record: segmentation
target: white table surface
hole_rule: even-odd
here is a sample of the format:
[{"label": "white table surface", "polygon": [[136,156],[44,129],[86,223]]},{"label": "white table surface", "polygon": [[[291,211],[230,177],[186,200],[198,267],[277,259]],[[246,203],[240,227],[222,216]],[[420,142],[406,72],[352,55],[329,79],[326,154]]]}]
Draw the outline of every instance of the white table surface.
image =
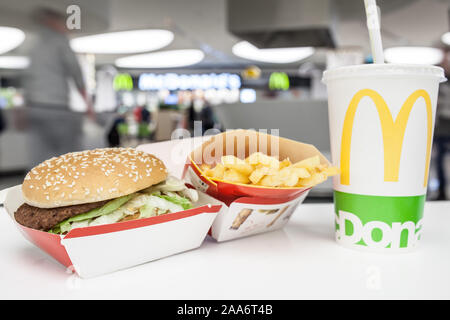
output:
[{"label": "white table surface", "polygon": [[73,274],[67,273],[63,267],[24,239],[15,227],[3,208],[0,208],[0,299],[18,298],[96,299],[252,299],[355,298],[386,299],[393,298],[450,298],[450,202],[430,202],[426,204],[424,234],[421,246],[416,252],[399,254],[364,253],[344,248],[334,242],[334,220],[332,204],[308,204],[300,206],[286,227],[282,230],[218,244],[208,237],[199,249],[180,254],[125,270],[91,279],[82,279]]}]

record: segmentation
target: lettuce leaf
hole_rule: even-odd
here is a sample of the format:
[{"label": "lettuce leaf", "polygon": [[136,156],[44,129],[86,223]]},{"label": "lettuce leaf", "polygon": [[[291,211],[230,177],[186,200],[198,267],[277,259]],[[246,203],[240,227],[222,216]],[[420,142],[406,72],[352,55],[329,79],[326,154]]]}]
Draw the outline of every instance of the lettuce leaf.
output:
[{"label": "lettuce leaf", "polygon": [[77,215],[61,222],[50,230],[48,232],[59,234],[65,233],[76,227],[81,227],[89,225],[95,225],[113,223],[119,220],[127,209],[124,206],[124,210],[117,210],[133,198],[135,203],[129,203],[133,207],[139,208],[140,218],[145,218],[158,215],[156,209],[162,214],[169,212],[175,212],[192,208],[193,206],[189,199],[176,193],[167,191],[163,195],[160,191],[156,191],[149,195],[142,195],[133,194],[118,198],[108,202],[103,206],[82,214]]},{"label": "lettuce leaf", "polygon": [[177,195],[170,196],[166,195],[157,195],[157,196],[180,206],[185,210],[192,208],[192,204],[190,200],[184,197]]},{"label": "lettuce leaf", "polygon": [[101,216],[109,214],[113,212],[130,200],[132,198],[133,194],[127,195],[113,200],[108,202],[101,207],[92,210],[88,212],[77,215],[67,219],[61,222],[55,226],[47,232],[54,233],[63,233],[68,232],[71,228],[71,222],[78,222],[92,219]]},{"label": "lettuce leaf", "polygon": [[156,216],[155,208],[153,205],[149,204],[146,204],[139,209],[140,213],[140,218],[146,218],[154,216]]}]

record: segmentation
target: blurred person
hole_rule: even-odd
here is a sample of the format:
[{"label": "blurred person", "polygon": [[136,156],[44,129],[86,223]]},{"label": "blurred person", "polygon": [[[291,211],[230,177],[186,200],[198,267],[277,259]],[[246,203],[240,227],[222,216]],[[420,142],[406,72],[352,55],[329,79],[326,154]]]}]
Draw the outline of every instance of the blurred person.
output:
[{"label": "blurred person", "polygon": [[107,134],[107,139],[109,148],[110,147],[120,147],[121,145],[121,137],[123,129],[126,124],[125,117],[122,115],[118,115],[114,120],[110,129]]},{"label": "blurred person", "polygon": [[437,174],[439,182],[439,192],[436,200],[447,200],[447,192],[448,184],[447,173],[448,165],[446,165],[446,157],[450,152],[450,86],[443,84],[440,89],[440,93],[438,101],[438,107],[436,117],[435,139],[436,155],[436,160]]},{"label": "blurred person", "polygon": [[208,130],[212,129],[216,127],[216,121],[214,112],[212,108],[209,104],[206,104],[202,109],[200,114],[200,118],[202,122],[202,133],[204,133]]},{"label": "blurred person", "polygon": [[[447,200],[448,178],[447,180],[448,173],[445,158],[450,152],[450,84],[448,83],[442,83],[439,87],[439,93],[436,117],[436,125],[434,134],[435,138],[434,139],[436,154],[436,166],[439,183],[439,192],[436,200]],[[450,78],[450,50],[447,49],[441,66],[444,68],[447,78]]]},{"label": "blurred person", "polygon": [[37,25],[37,39],[30,52],[30,67],[25,71],[24,85],[28,111],[28,128],[31,140],[30,156],[32,157],[32,166],[52,157],[81,149],[82,127],[82,115],[71,111],[69,105],[70,91],[68,81],[72,80],[86,103],[90,117],[93,118],[93,112],[91,104],[88,98],[81,69],[75,54],[71,49],[67,36],[68,32],[64,15],[51,9],[41,8],[34,12],[33,17]]},{"label": "blurred person", "polygon": [[202,134],[204,134],[207,130],[212,129],[217,127],[216,123],[217,123],[215,115],[213,110],[211,106],[206,102],[204,98],[196,98],[193,102],[191,106],[188,111],[189,128],[192,132],[194,129],[194,121],[200,121],[201,123]]},{"label": "blurred person", "polygon": [[151,125],[152,121],[151,114],[147,108],[143,106],[141,106],[135,109],[139,110],[138,111],[138,118],[136,118],[139,124],[138,133],[138,140],[142,143],[149,141],[152,139],[152,134],[154,133],[151,129]]}]

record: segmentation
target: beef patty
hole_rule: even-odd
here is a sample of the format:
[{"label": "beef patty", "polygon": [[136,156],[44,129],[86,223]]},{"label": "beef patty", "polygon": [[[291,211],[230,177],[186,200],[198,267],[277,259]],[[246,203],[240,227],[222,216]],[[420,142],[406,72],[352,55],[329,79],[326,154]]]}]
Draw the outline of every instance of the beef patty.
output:
[{"label": "beef patty", "polygon": [[39,208],[23,203],[17,210],[14,215],[16,221],[22,225],[35,229],[47,231],[59,223],[69,218],[89,211],[102,206],[111,200],[97,202],[54,208]]}]

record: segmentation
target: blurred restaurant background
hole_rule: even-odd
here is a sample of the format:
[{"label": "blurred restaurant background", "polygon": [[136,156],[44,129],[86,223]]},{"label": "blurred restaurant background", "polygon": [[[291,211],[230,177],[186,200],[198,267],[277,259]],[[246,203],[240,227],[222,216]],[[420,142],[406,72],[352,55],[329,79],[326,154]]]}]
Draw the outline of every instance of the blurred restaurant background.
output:
[{"label": "blurred restaurant background", "polygon": [[[44,159],[66,152],[108,146],[136,146],[143,143],[168,140],[176,128],[186,129],[193,135],[236,128],[279,129],[280,136],[314,144],[330,159],[326,87],[321,81],[323,71],[329,68],[353,64],[372,63],[363,0],[94,0],[0,0],[0,189],[21,183],[26,171]],[[381,28],[386,61],[398,63],[416,63],[440,65],[450,74],[450,0],[378,0],[382,18]],[[448,82],[440,87],[428,196],[430,200],[449,198],[450,153],[450,86]],[[332,187],[330,181],[311,190],[309,201],[332,201]]]}]

